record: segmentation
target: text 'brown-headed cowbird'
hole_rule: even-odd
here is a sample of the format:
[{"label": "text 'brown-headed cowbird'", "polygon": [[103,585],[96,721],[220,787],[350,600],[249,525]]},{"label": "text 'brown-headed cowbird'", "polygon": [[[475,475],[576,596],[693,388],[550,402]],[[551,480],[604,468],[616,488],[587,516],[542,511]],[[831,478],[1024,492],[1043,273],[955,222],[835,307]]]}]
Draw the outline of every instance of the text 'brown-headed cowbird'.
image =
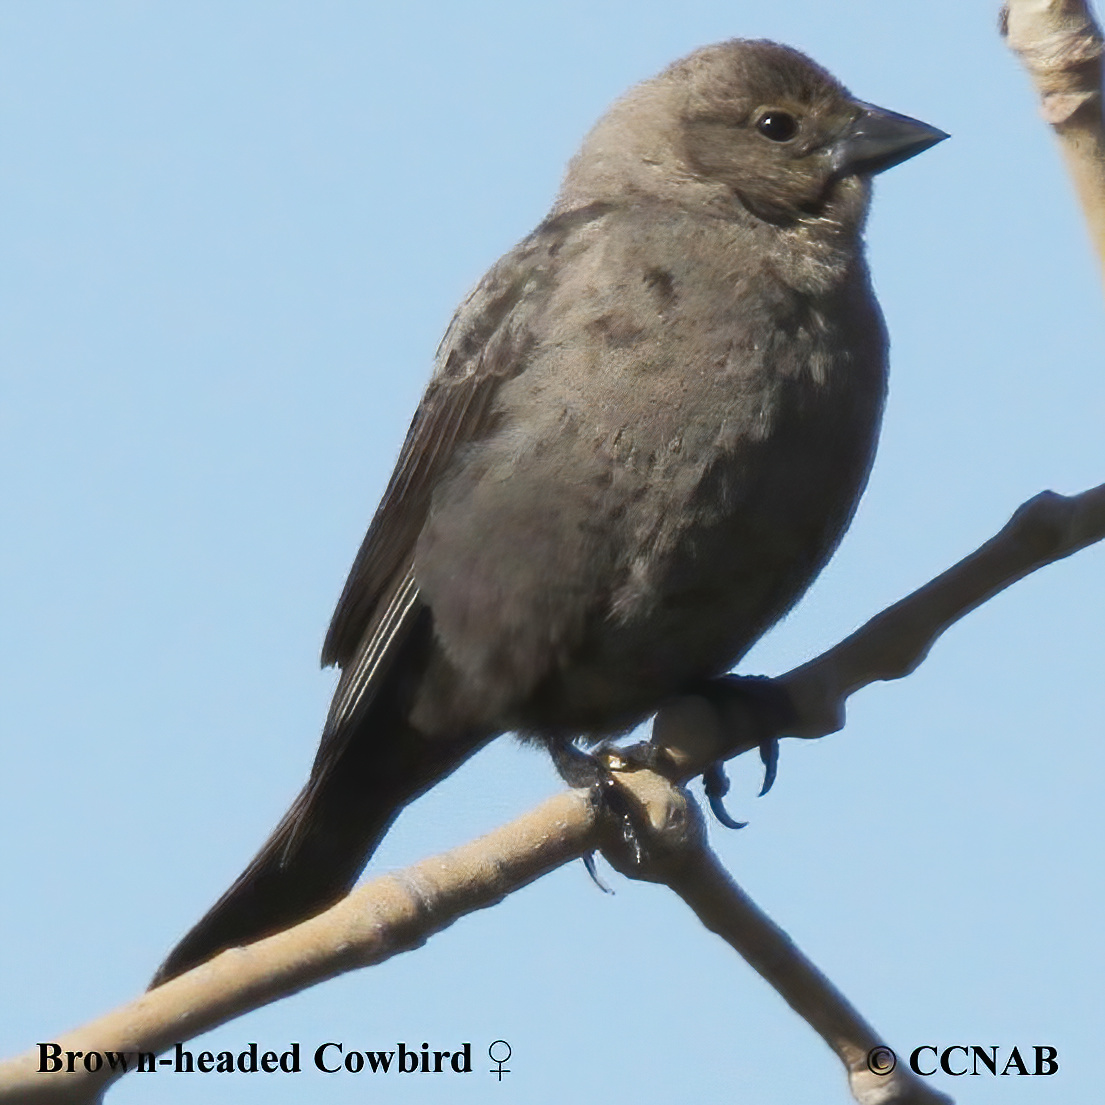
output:
[{"label": "text 'brown-headed cowbird'", "polygon": [[862,236],[872,176],[946,137],[930,126],[862,103],[807,57],[771,42],[735,40],[699,50],[629,92],[597,123],[570,164],[553,210],[540,226],[493,267],[459,309],[441,343],[431,381],[411,424],[399,461],[354,564],[326,638],[322,659],[342,671],[308,784],[251,865],[166,959],[154,982],[167,980],[226,948],[255,940],[315,914],[345,894],[399,809],[505,730],[556,749],[625,732],[654,713],[664,700],[726,672],[801,595],[832,553],[852,515],[871,466],[886,388],[886,336],[863,257]]}]

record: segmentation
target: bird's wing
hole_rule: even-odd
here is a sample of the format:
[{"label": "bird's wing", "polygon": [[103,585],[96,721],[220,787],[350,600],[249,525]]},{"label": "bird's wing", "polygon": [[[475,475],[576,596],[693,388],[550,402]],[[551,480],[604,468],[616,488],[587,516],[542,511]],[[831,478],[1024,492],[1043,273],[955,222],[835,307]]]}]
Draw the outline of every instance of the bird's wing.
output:
[{"label": "bird's wing", "polygon": [[495,426],[494,399],[500,385],[525,369],[534,323],[554,278],[554,260],[569,238],[606,213],[608,205],[595,205],[550,218],[491,269],[455,314],[439,348],[433,376],[409,428],[397,465],[355,560],[329,628],[322,652],[323,665],[340,664],[343,674],[333,701],[315,768],[338,757],[344,742],[340,735],[369,705],[392,660],[417,620],[421,607],[413,574],[413,549],[426,520],[434,490],[457,451],[491,433]]}]

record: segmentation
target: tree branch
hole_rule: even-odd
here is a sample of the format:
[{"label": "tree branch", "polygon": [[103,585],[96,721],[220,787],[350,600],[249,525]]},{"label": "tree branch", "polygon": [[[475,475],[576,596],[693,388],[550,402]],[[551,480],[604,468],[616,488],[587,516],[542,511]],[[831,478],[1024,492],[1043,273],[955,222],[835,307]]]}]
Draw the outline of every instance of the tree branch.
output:
[{"label": "tree branch", "polygon": [[[857,1101],[931,1105],[948,1100],[904,1074],[882,1075],[867,1069],[867,1053],[880,1042],[876,1033],[774,924],[734,884],[702,842],[697,810],[678,785],[721,756],[729,757],[759,744],[765,730],[753,704],[716,711],[705,699],[689,696],[667,706],[654,723],[652,764],[664,772],[633,769],[634,758],[608,754],[608,761],[637,811],[646,858],[642,865],[631,863],[585,792],[565,792],[492,834],[404,871],[373,880],[318,917],[247,947],[232,950],[57,1041],[64,1051],[158,1052],[256,1008],[348,970],[374,964],[419,945],[463,915],[488,906],[554,868],[601,846],[614,865],[632,877],[667,882],[711,929],[728,941],[828,1043],[846,1066]],[[938,636],[957,619],[1024,575],[1105,537],[1104,485],[1070,498],[1046,492],[1024,504],[997,535],[954,567],[874,618],[837,646],[776,680],[791,695],[799,721],[794,734],[812,738],[841,728],[847,696],[873,681],[901,677],[916,668]],[[79,1059],[74,1073],[39,1073],[37,1051],[0,1064],[0,1104],[57,1105],[93,1102],[118,1072],[87,1071]]]},{"label": "tree branch", "polygon": [[1021,506],[998,534],[935,579],[879,614],[839,644],[809,662],[777,678],[774,682],[789,694],[795,717],[784,723],[765,714],[760,703],[736,701],[719,711],[699,696],[676,700],[659,713],[653,727],[653,741],[673,765],[672,777],[681,782],[702,772],[710,763],[739,755],[771,736],[814,738],[838,731],[844,723],[846,701],[853,693],[873,682],[901,678],[917,668],[941,634],[964,615],[1026,575],[1105,538],[1105,488],[1105,484],[1070,497],[1044,491]]},{"label": "tree branch", "polygon": [[[418,946],[466,914],[498,903],[504,896],[601,844],[597,811],[586,792],[568,790],[511,823],[475,841],[401,871],[373,880],[318,916],[246,947],[231,949],[108,1014],[56,1039],[63,1052],[125,1052],[132,1070],[140,1053],[157,1053],[262,1006],[347,971],[379,963]],[[80,1105],[97,1101],[109,1083],[124,1072],[104,1067],[90,1072],[78,1057],[74,1072],[40,1073],[38,1049],[0,1064],[0,1102],[15,1105]]]},{"label": "tree branch", "polygon": [[1085,0],[1011,0],[1001,9],[1001,30],[1033,79],[1040,97],[1042,114],[1057,137],[1071,177],[1075,185],[1099,260],[1105,271],[1105,123],[1102,106],[1102,55],[1105,48],[1102,32]]},{"label": "tree branch", "polygon": [[905,1067],[898,1066],[876,1031],[779,927],[736,884],[707,843],[700,812],[684,790],[649,769],[632,771],[621,779],[638,807],[638,818],[649,827],[641,861],[627,856],[625,848],[608,847],[604,854],[613,865],[627,876],[667,884],[693,911],[701,922],[735,949],[825,1041],[846,1068],[853,1097],[861,1105],[952,1105],[951,1099],[928,1086]]}]

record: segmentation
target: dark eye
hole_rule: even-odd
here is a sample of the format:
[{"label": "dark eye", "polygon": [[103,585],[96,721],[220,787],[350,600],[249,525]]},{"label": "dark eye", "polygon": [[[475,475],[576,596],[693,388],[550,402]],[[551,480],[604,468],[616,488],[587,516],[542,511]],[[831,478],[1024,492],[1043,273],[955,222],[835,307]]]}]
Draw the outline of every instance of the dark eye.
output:
[{"label": "dark eye", "polygon": [[767,138],[776,142],[786,142],[793,138],[798,130],[798,122],[794,116],[786,112],[775,110],[770,110],[761,115],[755,124],[758,131]]}]

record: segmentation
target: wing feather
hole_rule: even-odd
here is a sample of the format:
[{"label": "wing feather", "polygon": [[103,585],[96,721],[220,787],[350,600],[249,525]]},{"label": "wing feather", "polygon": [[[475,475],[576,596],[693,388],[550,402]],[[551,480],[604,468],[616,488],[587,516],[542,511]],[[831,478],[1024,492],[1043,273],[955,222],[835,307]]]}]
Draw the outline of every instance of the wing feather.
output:
[{"label": "wing feather", "polygon": [[[433,491],[459,449],[489,434],[495,425],[494,398],[501,384],[524,370],[532,333],[531,322],[544,304],[554,275],[553,260],[570,236],[610,211],[610,205],[597,204],[551,218],[494,266],[456,312],[437,352],[434,374],[410,426],[395,469],[353,565],[326,636],[322,654],[323,665],[347,666],[364,651],[366,638],[376,639],[378,626],[392,616],[387,606],[401,590],[396,584],[411,571],[414,547],[428,514]],[[387,638],[389,646],[397,644],[412,615],[408,609],[395,634]]]}]

